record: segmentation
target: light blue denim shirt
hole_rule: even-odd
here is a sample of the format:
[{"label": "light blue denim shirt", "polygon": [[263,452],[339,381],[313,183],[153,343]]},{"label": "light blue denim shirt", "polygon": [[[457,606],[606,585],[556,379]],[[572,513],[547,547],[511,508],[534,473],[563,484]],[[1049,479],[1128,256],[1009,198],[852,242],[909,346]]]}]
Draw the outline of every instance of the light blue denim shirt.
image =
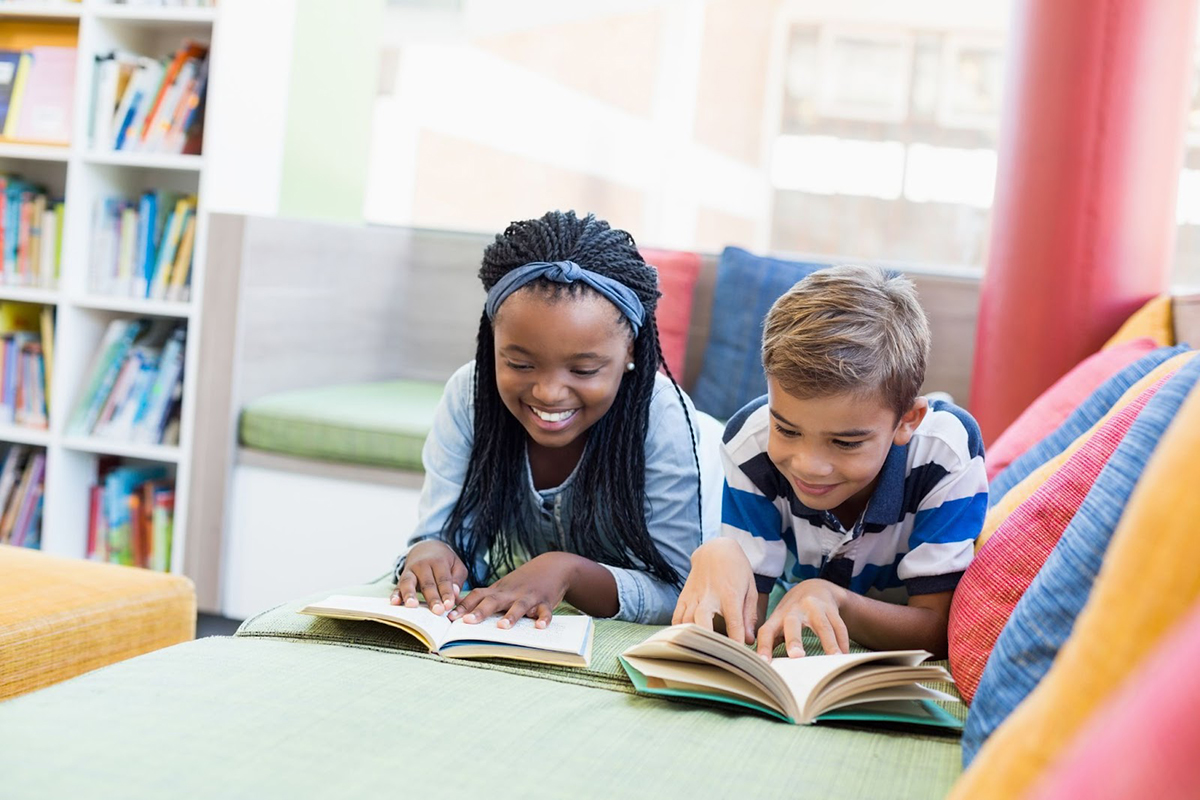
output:
[{"label": "light blue denim shirt", "polygon": [[[645,512],[648,531],[663,558],[685,579],[690,569],[690,555],[701,542],[701,526],[697,498],[697,468],[684,411],[669,379],[658,373],[652,395],[645,455]],[[447,384],[422,452],[425,474],[419,505],[418,524],[406,543],[405,552],[422,539],[442,538],[441,530],[461,492],[472,450],[474,411],[473,385],[474,361],[457,370]],[[602,565],[615,577],[620,609],[614,618],[646,624],[669,623],[680,590],[642,571]],[[554,542],[561,541],[570,520],[570,500],[577,490],[574,471],[559,487],[538,491],[525,458],[529,503],[535,506],[542,546],[529,558],[551,550]],[[696,427],[696,411],[685,394],[689,412]],[[397,561],[396,580],[403,555]]]}]

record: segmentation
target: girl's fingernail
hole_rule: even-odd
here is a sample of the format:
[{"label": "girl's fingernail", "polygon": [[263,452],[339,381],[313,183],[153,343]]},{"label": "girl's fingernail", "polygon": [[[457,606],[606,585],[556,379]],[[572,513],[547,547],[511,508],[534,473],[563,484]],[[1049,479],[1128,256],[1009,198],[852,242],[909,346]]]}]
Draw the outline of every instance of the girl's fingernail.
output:
[{"label": "girl's fingernail", "polygon": [[536,623],[536,627],[541,628],[545,628],[547,624],[546,621],[542,620],[538,620]]},{"label": "girl's fingernail", "polygon": [[405,606],[410,608],[417,607],[418,603],[416,599],[412,597],[410,597],[405,600]]},{"label": "girl's fingernail", "polygon": [[473,613],[465,616],[464,620],[469,623],[473,623],[477,622],[477,616]]},{"label": "girl's fingernail", "polygon": [[505,628],[510,628],[512,624],[507,618],[503,618],[498,623],[500,627]]},{"label": "girl's fingernail", "polygon": [[431,608],[432,613],[439,615],[443,613],[444,609],[441,603],[435,603]]},{"label": "girl's fingernail", "polygon": [[461,587],[456,584],[452,584],[453,595],[457,598],[461,593]]}]

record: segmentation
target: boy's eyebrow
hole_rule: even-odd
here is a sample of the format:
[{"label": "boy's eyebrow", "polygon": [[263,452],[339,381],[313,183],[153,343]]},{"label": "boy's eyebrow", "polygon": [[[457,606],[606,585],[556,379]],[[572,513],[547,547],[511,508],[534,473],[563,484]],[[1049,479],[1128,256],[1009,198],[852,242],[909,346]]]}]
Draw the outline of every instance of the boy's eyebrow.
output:
[{"label": "boy's eyebrow", "polygon": [[[825,435],[841,438],[848,438],[863,437],[872,434],[874,430],[868,429],[850,429],[850,430],[835,432],[830,432]],[[773,409],[770,410],[771,415],[788,426],[794,428],[798,427]]]}]

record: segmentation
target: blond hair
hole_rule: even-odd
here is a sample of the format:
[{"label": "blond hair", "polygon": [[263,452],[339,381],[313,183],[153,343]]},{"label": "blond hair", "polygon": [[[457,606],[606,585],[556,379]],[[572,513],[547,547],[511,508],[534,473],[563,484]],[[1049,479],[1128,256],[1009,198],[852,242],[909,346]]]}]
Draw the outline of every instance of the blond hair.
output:
[{"label": "blond hair", "polygon": [[900,417],[910,409],[923,384],[930,342],[928,323],[912,282],[897,272],[878,268],[846,265],[815,271],[799,282],[773,304],[765,320],[762,347],[763,370],[789,394],[805,399],[846,393],[879,396]]}]

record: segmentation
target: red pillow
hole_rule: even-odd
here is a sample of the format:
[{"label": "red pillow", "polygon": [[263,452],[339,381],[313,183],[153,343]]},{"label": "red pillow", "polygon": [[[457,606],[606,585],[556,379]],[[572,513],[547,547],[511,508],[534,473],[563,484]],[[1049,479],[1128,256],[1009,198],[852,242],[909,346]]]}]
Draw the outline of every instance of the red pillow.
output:
[{"label": "red pillow", "polygon": [[1126,682],[1094,714],[1057,762],[1048,769],[1029,796],[1038,800],[1066,800],[1076,798],[1099,800],[1138,797],[1172,800],[1200,797],[1200,683],[1195,676],[1195,665],[1200,662],[1200,605],[1196,605],[1144,660]]},{"label": "red pillow", "polygon": [[697,253],[643,248],[638,249],[647,263],[656,267],[659,275],[659,287],[663,296],[659,302],[656,315],[663,357],[676,381],[682,381],[685,362],[694,288],[701,269],[701,258]]},{"label": "red pillow", "polygon": [[1017,458],[1056,429],[1098,386],[1127,366],[1159,346],[1152,338],[1144,337],[1096,353],[1081,362],[1044,392],[986,449],[986,474],[990,480]]},{"label": "red pillow", "polygon": [[958,584],[953,597],[948,623],[949,656],[951,671],[963,700],[970,705],[995,643],[1021,597],[1032,582],[1084,500],[1098,476],[1146,403],[1168,378],[1164,378],[1151,385],[1105,421],[1026,501],[1019,505],[985,542]]}]

